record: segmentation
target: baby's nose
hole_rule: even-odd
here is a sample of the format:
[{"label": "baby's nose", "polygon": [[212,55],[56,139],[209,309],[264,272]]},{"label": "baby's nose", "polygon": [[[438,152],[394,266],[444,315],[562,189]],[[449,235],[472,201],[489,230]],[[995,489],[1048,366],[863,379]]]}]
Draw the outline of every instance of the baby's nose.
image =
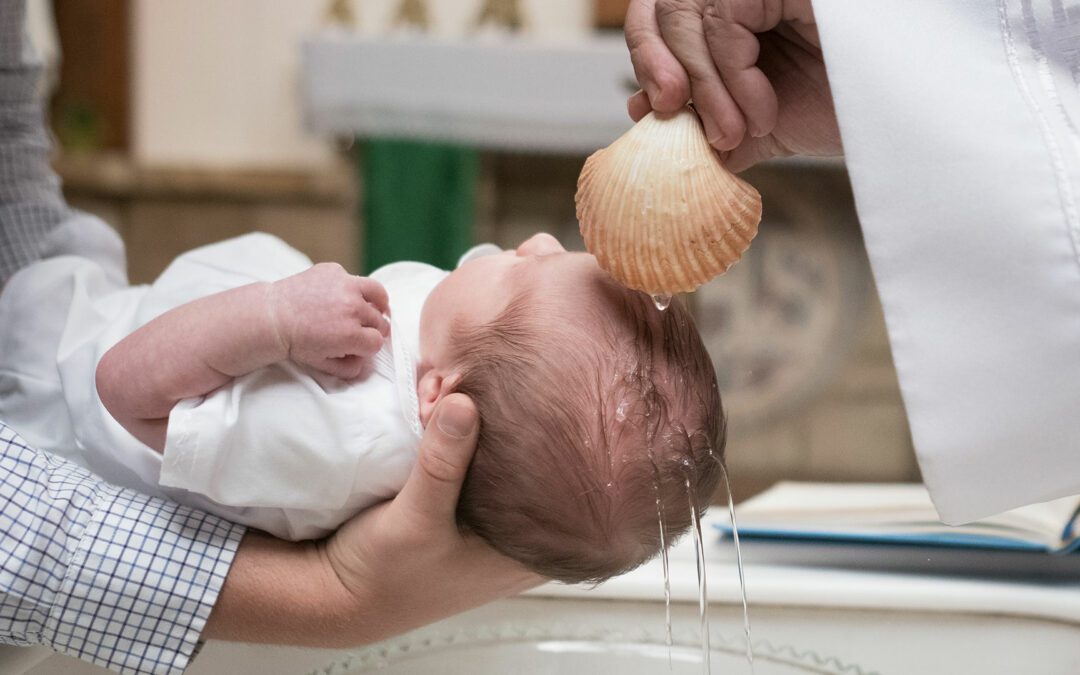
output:
[{"label": "baby's nose", "polygon": [[545,255],[555,253],[565,252],[565,249],[554,236],[547,233],[538,233],[527,240],[520,245],[517,250],[517,255],[521,256],[540,255]]}]

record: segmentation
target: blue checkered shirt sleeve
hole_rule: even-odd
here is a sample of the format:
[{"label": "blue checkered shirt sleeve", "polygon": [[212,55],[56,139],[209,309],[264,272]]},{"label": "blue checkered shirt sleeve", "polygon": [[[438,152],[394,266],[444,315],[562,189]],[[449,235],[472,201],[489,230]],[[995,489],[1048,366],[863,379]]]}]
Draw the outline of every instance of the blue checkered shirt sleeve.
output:
[{"label": "blue checkered shirt sleeve", "polygon": [[48,163],[49,141],[38,95],[38,84],[41,66],[24,34],[25,0],[0,0],[0,284],[25,265],[41,257],[45,241],[51,231],[72,215],[60,190],[60,182]]},{"label": "blue checkered shirt sleeve", "polygon": [[188,507],[108,485],[78,466],[28,447],[13,430],[0,423],[0,643],[21,645],[42,644],[63,653],[124,673],[180,673],[186,667],[226,576],[245,528]]}]

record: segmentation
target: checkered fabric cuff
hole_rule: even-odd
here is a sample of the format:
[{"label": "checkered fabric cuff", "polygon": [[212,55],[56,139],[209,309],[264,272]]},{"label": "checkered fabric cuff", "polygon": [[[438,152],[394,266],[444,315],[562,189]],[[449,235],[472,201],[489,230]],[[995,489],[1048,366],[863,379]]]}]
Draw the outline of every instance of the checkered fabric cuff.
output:
[{"label": "checkered fabric cuff", "polygon": [[224,580],[245,528],[168,501],[113,487],[77,466],[27,447],[13,431],[0,423],[0,642],[15,644],[43,644],[58,651],[124,673],[181,673],[189,662]]}]

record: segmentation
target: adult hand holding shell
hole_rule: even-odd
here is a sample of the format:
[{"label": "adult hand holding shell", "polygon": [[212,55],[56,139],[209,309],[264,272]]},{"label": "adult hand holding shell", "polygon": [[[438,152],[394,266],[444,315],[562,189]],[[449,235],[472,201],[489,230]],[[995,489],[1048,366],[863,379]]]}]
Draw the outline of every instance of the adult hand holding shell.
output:
[{"label": "adult hand holding shell", "polygon": [[724,160],[729,169],[738,172],[771,157],[792,155],[827,156],[841,153],[840,138],[816,25],[810,0],[632,0],[626,17],[625,35],[641,91],[631,97],[628,106],[631,117],[637,121],[650,111],[674,113],[691,99],[703,120],[707,138],[715,148],[726,153]]}]

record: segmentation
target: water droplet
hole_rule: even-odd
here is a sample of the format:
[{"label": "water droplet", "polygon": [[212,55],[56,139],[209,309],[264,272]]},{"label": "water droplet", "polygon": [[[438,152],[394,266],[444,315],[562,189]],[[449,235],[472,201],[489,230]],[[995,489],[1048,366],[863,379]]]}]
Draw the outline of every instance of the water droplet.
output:
[{"label": "water droplet", "polygon": [[668,294],[654,294],[652,297],[654,303],[658,310],[663,311],[667,309],[670,305],[672,300],[672,296]]}]

